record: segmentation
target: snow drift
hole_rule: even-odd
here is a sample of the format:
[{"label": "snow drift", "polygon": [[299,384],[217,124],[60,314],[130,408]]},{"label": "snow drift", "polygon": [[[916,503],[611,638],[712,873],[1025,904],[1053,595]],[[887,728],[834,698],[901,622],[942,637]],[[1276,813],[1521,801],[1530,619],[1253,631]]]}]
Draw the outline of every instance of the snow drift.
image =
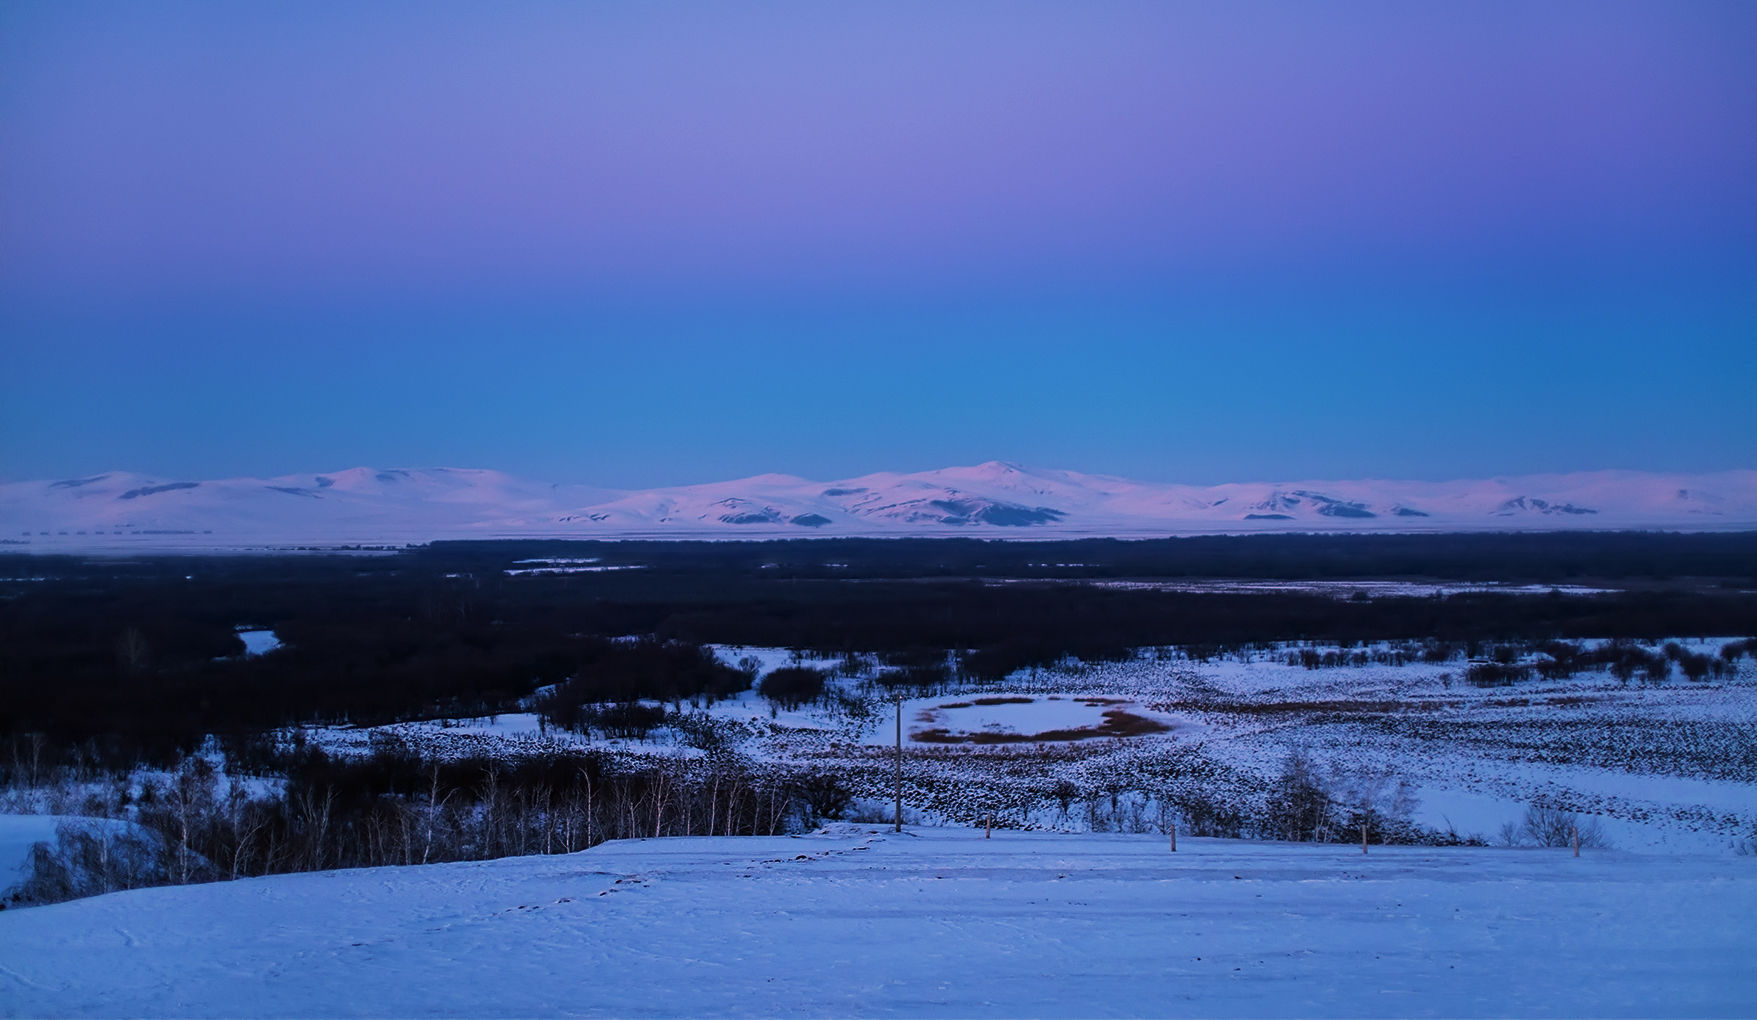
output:
[{"label": "snow drift", "polygon": [[1184,839],[1174,855],[1158,837],[932,830],[843,825],[807,838],[685,838],[609,843],[575,855],[311,874],[128,892],[46,907],[0,912],[0,1002],[8,1015],[103,1016],[1253,1016],[1749,1016],[1757,997],[1756,876],[1741,858],[1567,851],[1345,847]]}]

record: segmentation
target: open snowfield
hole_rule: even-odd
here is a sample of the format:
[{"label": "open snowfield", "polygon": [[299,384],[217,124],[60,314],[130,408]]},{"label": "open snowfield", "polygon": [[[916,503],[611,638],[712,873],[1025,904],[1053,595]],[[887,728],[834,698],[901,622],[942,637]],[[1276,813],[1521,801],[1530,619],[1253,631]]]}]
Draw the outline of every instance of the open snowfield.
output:
[{"label": "open snowfield", "polygon": [[883,826],[839,826],[807,837],[670,839],[611,843],[574,855],[302,875],[130,892],[0,914],[0,1008],[9,1016],[766,1016],[1746,1016],[1757,1012],[1757,870],[1747,858],[1496,849],[1376,848],[1185,840],[1173,855],[1159,837],[917,829],[896,836]]},{"label": "open snowfield", "polygon": [[[1303,752],[1324,772],[1341,776],[1386,775],[1409,784],[1415,796],[1412,820],[1431,829],[1493,841],[1535,801],[1587,815],[1618,849],[1725,853],[1757,832],[1757,663],[1746,657],[1721,681],[1623,682],[1600,670],[1557,681],[1535,678],[1502,688],[1466,683],[1462,661],[1306,669],[1283,661],[1293,645],[1246,656],[1202,661],[1147,651],[1133,661],[1022,671],[997,684],[952,684],[945,694],[902,701],[906,807],[922,824],[972,824],[991,814],[1010,827],[1144,831],[1161,823],[1161,797],[1191,795],[1248,808],[1259,801],[1292,750]],[[868,803],[889,804],[897,709],[859,676],[832,681],[843,698],[790,710],[775,709],[753,690],[700,709],[745,756],[793,768],[834,769]],[[535,714],[521,713],[496,718],[308,731],[310,737],[335,751],[361,753],[387,737],[439,755],[515,756],[590,746],[645,759],[691,760],[702,755],[686,733],[663,726],[645,740],[609,739],[542,728]],[[795,661],[784,649],[721,647],[723,660],[755,660],[763,673]],[[1101,728],[1112,710],[1165,727],[1156,733],[1140,726],[1119,737]],[[1714,654],[1726,639],[1684,640],[1687,649]],[[830,670],[838,661],[806,657],[798,663]]]}]

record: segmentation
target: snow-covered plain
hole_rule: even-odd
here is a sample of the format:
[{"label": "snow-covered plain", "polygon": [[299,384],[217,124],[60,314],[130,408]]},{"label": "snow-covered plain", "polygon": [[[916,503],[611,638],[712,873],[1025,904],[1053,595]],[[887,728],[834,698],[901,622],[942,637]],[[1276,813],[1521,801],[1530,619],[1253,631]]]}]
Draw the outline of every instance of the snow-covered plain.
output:
[{"label": "snow-covered plain", "polygon": [[[52,906],[0,911],[0,1014],[88,1016],[518,1015],[707,1016],[1556,1016],[1748,1016],[1757,1014],[1757,868],[1748,854],[1757,820],[1757,664],[1746,658],[1714,681],[1622,682],[1603,672],[1482,689],[1463,681],[1460,661],[1305,668],[1285,661],[1302,646],[1277,646],[1204,661],[1171,649],[1145,649],[1131,661],[1022,671],[994,684],[959,683],[903,702],[907,833],[847,822],[796,838],[680,838],[610,843],[576,855],[301,875],[121,893]],[[1609,835],[1612,850],[1564,850],[1317,845],[1192,838],[1179,817],[1182,794],[1252,809],[1294,748],[1327,775],[1387,774],[1416,787],[1415,822],[1491,839],[1535,800],[1578,812]],[[830,698],[799,709],[775,709],[754,692],[693,708],[755,766],[835,772],[855,792],[854,819],[888,816],[897,710],[872,680],[876,658],[820,659],[782,649],[718,646],[717,655],[764,673],[794,663],[835,671]],[[644,741],[547,731],[533,712],[482,719],[305,729],[302,737],[344,754],[396,741],[428,754],[518,757],[586,746],[673,769],[706,762],[683,728],[662,727]],[[1165,732],[982,745],[923,740],[928,732],[1029,734],[1094,728],[1115,708],[1164,722]],[[0,817],[0,860],[14,865],[57,819]],[[1686,651],[1715,654],[1725,639],[1684,640]],[[1168,819],[1181,823],[1175,855],[1160,830]],[[973,826],[993,815],[994,838]]]},{"label": "snow-covered plain", "polygon": [[1159,837],[921,829],[893,835],[885,826],[843,826],[797,838],[686,838],[610,843],[574,855],[302,875],[137,891],[0,914],[0,1009],[8,1016],[924,1016],[1751,1016],[1757,1009],[1757,870],[1740,858],[1496,849],[1358,848],[1183,839],[1174,855]]},{"label": "snow-covered plain", "polygon": [[[971,824],[991,815],[1008,826],[1077,830],[1097,827],[1139,832],[1159,826],[1164,798],[1193,797],[1255,813],[1290,752],[1298,751],[1343,783],[1383,774],[1410,784],[1417,799],[1410,820],[1438,831],[1493,841],[1534,802],[1580,812],[1622,849],[1726,853],[1757,835],[1757,663],[1746,657],[1721,681],[1622,682],[1604,672],[1483,689],[1464,681],[1464,662],[1384,664],[1308,669],[1284,661],[1294,645],[1199,662],[1171,650],[1146,650],[1133,661],[1023,671],[995,684],[951,684],[944,693],[902,701],[906,800],[911,816],[927,824]],[[834,697],[794,710],[775,709],[752,690],[713,705],[682,709],[711,718],[741,755],[790,769],[832,770],[871,806],[889,803],[897,713],[887,692],[866,681],[877,663],[855,663],[864,674],[833,678]],[[543,728],[535,714],[518,712],[488,720],[438,720],[365,728],[327,727],[304,735],[335,752],[360,754],[389,738],[428,755],[511,757],[592,746],[635,759],[689,762],[702,754],[685,733],[663,726],[645,740],[612,740]],[[1163,733],[992,743],[931,738],[938,728],[955,738],[987,733],[1029,737],[1050,730],[1095,730],[1114,708],[1169,726]],[[829,670],[847,665],[840,660],[797,658],[785,650],[724,646],[716,650],[726,662],[750,661],[763,673],[795,662]],[[1683,642],[1690,651],[1714,654],[1724,639]]]},{"label": "snow-covered plain", "polygon": [[[125,472],[0,485],[0,549],[28,552],[125,549],[202,550],[374,544],[393,546],[449,538],[648,538],[971,535],[1022,537],[1145,536],[1270,531],[1444,531],[1661,528],[1699,531],[1757,528],[1757,470],[1691,475],[1613,471],[1439,482],[1375,480],[1266,482],[1200,486],[1155,483],[992,462],[908,474],[880,473],[826,483],[781,474],[636,492],[531,481],[484,469],[352,469],[324,474],[209,480],[163,479]],[[590,566],[537,565],[532,572],[585,571]]]}]

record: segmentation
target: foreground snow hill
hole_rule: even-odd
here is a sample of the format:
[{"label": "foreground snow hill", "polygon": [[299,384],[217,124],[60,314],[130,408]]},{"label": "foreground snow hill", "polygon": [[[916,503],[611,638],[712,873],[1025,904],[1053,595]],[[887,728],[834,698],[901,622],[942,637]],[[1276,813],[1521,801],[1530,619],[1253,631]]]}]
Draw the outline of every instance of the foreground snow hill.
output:
[{"label": "foreground snow hill", "polygon": [[1173,855],[1158,837],[937,830],[842,825],[804,838],[679,838],[615,843],[574,855],[302,875],[136,892],[0,914],[0,1008],[8,1015],[107,1016],[973,1016],[1750,1016],[1757,1013],[1757,873],[1743,857],[1482,849],[1374,848],[1183,840]]},{"label": "foreground snow hill", "polygon": [[449,538],[689,538],[986,534],[993,537],[1143,536],[1270,531],[1436,531],[1566,529],[1757,529],[1757,470],[1688,475],[1616,471],[1445,482],[1319,481],[1187,486],[991,463],[908,474],[882,473],[828,483],[772,474],[732,481],[634,492],[533,482],[482,469],[354,469],[324,474],[214,480],[164,479],[122,472],[0,485],[0,549],[43,552],[128,547],[191,549],[310,544],[399,544]]}]

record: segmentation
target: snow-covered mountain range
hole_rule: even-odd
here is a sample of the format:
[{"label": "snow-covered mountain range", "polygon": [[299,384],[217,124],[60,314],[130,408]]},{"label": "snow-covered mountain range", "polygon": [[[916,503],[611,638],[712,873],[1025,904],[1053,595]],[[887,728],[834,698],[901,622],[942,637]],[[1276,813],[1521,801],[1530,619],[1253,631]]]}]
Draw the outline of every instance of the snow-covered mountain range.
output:
[{"label": "snow-covered mountain range", "polygon": [[1612,471],[1441,482],[1367,480],[1177,485],[991,463],[906,474],[880,473],[826,483],[773,474],[717,483],[633,491],[534,482],[480,469],[353,469],[323,474],[193,481],[114,472],[89,477],[0,484],[0,547],[20,552],[119,547],[222,548],[299,544],[399,544],[449,538],[550,537],[585,538],[713,538],[839,536],[1131,537],[1269,531],[1448,531],[1588,529],[1728,530],[1757,528],[1757,469],[1694,475]]}]

